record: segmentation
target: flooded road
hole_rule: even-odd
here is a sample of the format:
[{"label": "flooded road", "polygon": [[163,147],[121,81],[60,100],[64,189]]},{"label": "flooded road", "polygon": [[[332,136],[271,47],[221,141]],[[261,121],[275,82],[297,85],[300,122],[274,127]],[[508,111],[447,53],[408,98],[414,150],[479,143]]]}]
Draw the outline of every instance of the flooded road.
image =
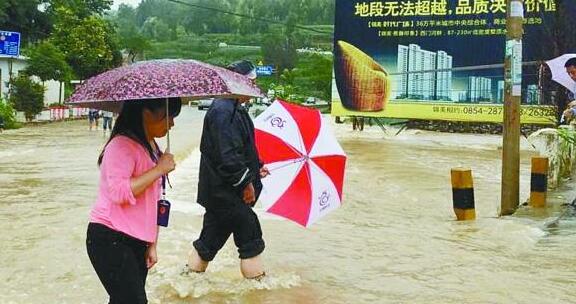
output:
[{"label": "flooded road", "polygon": [[[198,147],[204,112],[185,107],[171,135],[172,150],[176,155],[178,165],[171,177],[173,188],[168,193],[173,209],[170,227],[161,231],[159,246],[159,263],[149,275],[147,289],[151,303],[576,303],[576,219],[566,216],[557,227],[543,229],[544,222],[562,212],[560,204],[568,200],[573,190],[567,187],[550,195],[550,209],[537,211],[524,207],[515,216],[498,218],[500,195],[500,136],[443,134],[408,130],[397,136],[386,135],[375,127],[362,132],[353,132],[350,125],[334,125],[336,134],[348,157],[343,206],[307,230],[259,211],[267,247],[264,253],[269,276],[260,283],[241,279],[236,250],[232,241],[228,242],[204,275],[181,275],[187,253],[201,226],[202,210],[195,202],[199,156]],[[91,266],[84,245],[88,214],[96,195],[98,175],[96,159],[107,138],[99,131],[89,131],[85,120],[25,128],[0,134],[0,303],[107,303],[106,295]],[[456,223],[452,208],[450,178],[450,168],[459,166],[472,167],[475,187],[477,221]],[[524,202],[529,194],[529,160],[533,154],[524,141],[521,159],[521,198]]]}]

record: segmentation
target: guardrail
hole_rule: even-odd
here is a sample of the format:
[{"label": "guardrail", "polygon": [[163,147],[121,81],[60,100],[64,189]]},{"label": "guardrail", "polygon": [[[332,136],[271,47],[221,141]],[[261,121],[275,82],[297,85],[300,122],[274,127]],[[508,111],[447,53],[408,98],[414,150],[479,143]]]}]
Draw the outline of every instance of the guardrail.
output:
[{"label": "guardrail", "polygon": [[[40,113],[35,116],[32,120],[34,122],[38,122],[59,121],[69,119],[76,119],[86,117],[88,114],[88,108],[69,108],[65,106],[58,106],[54,107],[51,107],[44,110]],[[28,122],[25,117],[24,112],[16,112],[16,118],[15,116],[17,122]]]}]

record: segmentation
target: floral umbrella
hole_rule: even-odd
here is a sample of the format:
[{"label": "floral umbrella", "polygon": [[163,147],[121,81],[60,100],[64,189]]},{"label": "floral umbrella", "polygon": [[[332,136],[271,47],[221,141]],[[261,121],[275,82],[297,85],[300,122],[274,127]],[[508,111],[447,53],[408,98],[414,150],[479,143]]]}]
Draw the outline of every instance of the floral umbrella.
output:
[{"label": "floral umbrella", "polygon": [[251,80],[242,75],[220,67],[194,60],[164,59],[138,62],[134,64],[113,69],[93,77],[82,83],[68,99],[68,105],[79,106],[118,112],[121,107],[122,102],[128,102],[132,100],[178,97],[187,97],[193,99],[200,99],[214,97],[237,97],[242,96],[261,97],[262,95],[258,87],[253,84]]}]

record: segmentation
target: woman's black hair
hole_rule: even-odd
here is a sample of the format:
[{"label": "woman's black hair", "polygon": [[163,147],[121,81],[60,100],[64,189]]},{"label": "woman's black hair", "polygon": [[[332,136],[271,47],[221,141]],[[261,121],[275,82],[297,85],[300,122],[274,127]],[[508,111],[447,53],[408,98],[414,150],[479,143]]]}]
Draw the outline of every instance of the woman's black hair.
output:
[{"label": "woman's black hair", "polygon": [[[147,141],[143,122],[143,112],[145,108],[152,112],[158,112],[158,111],[166,108],[166,98],[159,98],[157,99],[152,99],[129,101],[125,101],[122,106],[122,109],[114,124],[110,137],[99,156],[97,164],[100,165],[102,161],[105,149],[111,140],[115,137],[121,135],[131,138],[145,148],[149,153],[151,158],[155,160],[153,149],[149,142]],[[179,115],[181,108],[181,99],[178,97],[168,98],[168,115],[173,118]]]}]

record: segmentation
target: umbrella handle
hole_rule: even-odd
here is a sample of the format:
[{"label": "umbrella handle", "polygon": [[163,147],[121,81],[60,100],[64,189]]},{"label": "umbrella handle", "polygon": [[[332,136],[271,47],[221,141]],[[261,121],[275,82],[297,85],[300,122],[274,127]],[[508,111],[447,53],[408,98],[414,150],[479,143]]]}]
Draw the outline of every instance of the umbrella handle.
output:
[{"label": "umbrella handle", "polygon": [[269,172],[272,172],[285,167],[292,165],[296,163],[302,162],[306,160],[305,158],[300,158],[302,159],[297,159],[292,161],[292,162],[284,164],[280,166],[273,168],[268,168]]},{"label": "umbrella handle", "polygon": [[167,132],[166,137],[167,135],[167,145],[166,152],[170,153],[170,127],[169,108],[169,100],[170,99],[166,98],[166,116]]}]

